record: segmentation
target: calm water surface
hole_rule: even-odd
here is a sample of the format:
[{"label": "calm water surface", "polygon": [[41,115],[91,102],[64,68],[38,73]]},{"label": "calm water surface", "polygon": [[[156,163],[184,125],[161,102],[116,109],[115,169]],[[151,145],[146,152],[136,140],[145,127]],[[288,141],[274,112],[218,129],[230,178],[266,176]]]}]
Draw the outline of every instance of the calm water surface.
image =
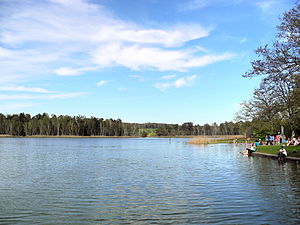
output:
[{"label": "calm water surface", "polygon": [[279,164],[274,159],[255,157],[244,157],[239,153],[243,147],[226,144],[198,146],[185,144],[186,139],[146,139],[117,139],[113,138],[91,139],[68,139],[0,138],[0,224],[211,224],[300,224],[300,165],[296,163]]}]

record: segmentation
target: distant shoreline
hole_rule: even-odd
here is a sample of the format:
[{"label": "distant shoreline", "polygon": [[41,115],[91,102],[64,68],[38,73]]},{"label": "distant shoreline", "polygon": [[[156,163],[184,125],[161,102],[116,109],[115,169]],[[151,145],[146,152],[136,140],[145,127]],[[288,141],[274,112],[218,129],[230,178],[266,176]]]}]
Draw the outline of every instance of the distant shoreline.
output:
[{"label": "distant shoreline", "polygon": [[0,138],[193,138],[197,136],[151,136],[147,137],[135,136],[85,136],[67,135],[56,136],[48,135],[39,135],[23,136],[5,135],[0,135]]},{"label": "distant shoreline", "polygon": [[66,135],[57,136],[49,135],[33,135],[23,136],[5,135],[1,134],[3,135],[0,135],[0,138],[188,138],[193,140],[189,143],[196,144],[200,144],[198,143],[193,143],[194,139],[195,140],[203,139],[208,140],[206,139],[213,140],[219,140],[215,143],[219,143],[223,141],[225,142],[223,143],[228,143],[229,139],[231,141],[236,138],[240,138],[241,140],[241,135],[205,135],[207,136],[201,135],[197,136],[193,135],[189,136],[180,135],[176,136],[149,136],[145,137],[137,136],[86,136]]}]

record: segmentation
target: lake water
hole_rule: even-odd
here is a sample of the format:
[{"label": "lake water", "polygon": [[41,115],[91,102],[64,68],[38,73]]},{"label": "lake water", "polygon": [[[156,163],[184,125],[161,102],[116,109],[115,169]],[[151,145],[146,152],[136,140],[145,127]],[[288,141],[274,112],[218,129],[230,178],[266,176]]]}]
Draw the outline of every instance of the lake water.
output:
[{"label": "lake water", "polygon": [[186,139],[180,139],[120,138],[76,138],[72,139],[56,138],[0,138],[0,224],[300,224],[300,165],[296,163],[279,164],[276,160],[259,157],[244,157],[240,152],[244,147],[225,144],[199,146],[186,144]]}]

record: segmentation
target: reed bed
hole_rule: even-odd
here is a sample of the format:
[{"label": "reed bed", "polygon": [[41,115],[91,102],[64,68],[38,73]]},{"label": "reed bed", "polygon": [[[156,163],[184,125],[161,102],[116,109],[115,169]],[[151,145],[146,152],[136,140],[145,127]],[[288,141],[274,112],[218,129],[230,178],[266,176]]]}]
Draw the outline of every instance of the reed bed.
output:
[{"label": "reed bed", "polygon": [[209,144],[226,143],[232,143],[237,139],[241,139],[244,137],[241,135],[220,135],[218,136],[198,136],[193,138],[188,141],[188,143],[193,144]]}]

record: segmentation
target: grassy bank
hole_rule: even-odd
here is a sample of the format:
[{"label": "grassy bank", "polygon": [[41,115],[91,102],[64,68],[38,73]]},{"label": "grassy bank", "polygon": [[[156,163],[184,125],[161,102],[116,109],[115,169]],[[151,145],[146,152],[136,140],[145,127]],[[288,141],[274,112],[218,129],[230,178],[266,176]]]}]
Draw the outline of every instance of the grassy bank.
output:
[{"label": "grassy bank", "polygon": [[[264,153],[277,155],[280,148],[280,146],[278,145],[273,145],[269,146],[258,146],[257,148],[257,152],[259,152]],[[285,148],[288,154],[288,156],[295,157],[300,157],[300,145],[296,146],[285,146]]]}]

